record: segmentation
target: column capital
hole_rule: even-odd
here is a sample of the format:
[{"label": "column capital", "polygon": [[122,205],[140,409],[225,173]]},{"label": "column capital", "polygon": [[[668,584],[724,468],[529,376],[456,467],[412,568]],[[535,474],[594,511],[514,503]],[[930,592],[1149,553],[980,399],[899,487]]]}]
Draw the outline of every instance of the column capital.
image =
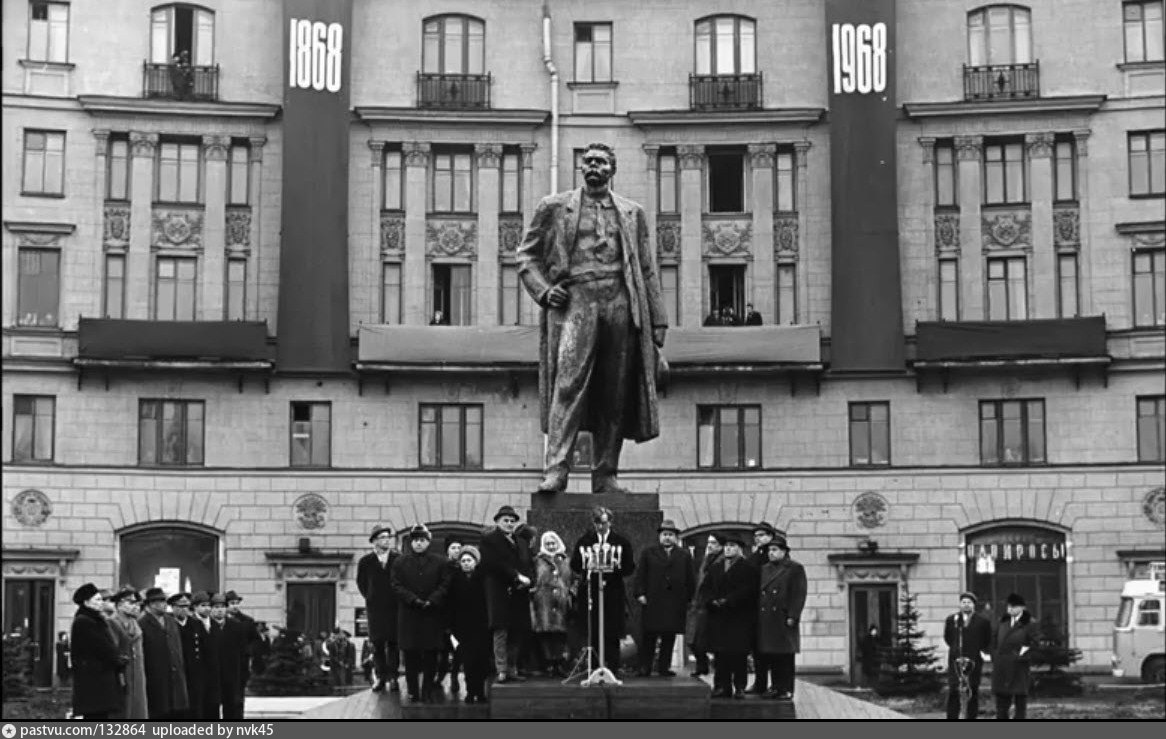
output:
[{"label": "column capital", "polygon": [[382,167],[386,142],[382,140],[370,140],[367,142],[370,152],[371,165],[374,169]]},{"label": "column capital", "polygon": [[772,168],[774,165],[774,161],[777,149],[776,144],[763,144],[748,144],[747,149],[752,167],[757,168]]},{"label": "column capital", "polygon": [[1048,158],[1052,156],[1055,136],[1052,132],[1040,132],[1038,133],[1030,133],[1025,135],[1025,141],[1028,155],[1030,159],[1043,158]]},{"label": "column capital", "polygon": [[104,156],[107,150],[108,142],[111,132],[109,129],[92,129],[92,134],[94,135],[96,142],[96,152],[98,156]]},{"label": "column capital", "polygon": [[202,142],[205,152],[206,161],[227,161],[231,140],[230,136],[216,135],[203,135]]},{"label": "column capital", "polygon": [[649,172],[653,172],[657,169],[659,150],[661,147],[657,144],[644,144],[641,149],[645,152],[646,160],[646,170]]},{"label": "column capital", "polygon": [[406,166],[428,166],[428,162],[431,149],[429,142],[409,141],[403,143],[402,148],[404,160]]},{"label": "column capital", "polygon": [[250,150],[250,160],[253,162],[262,162],[262,152],[267,140],[265,136],[253,136],[248,138]]},{"label": "column capital", "polygon": [[804,171],[808,169],[808,152],[813,144],[809,140],[795,141],[793,145],[795,152],[795,165],[798,170]]},{"label": "column capital", "polygon": [[978,135],[961,135],[954,137],[954,145],[957,151],[957,159],[961,161],[980,161],[982,154],[983,137]]},{"label": "column capital", "polygon": [[1077,129],[1072,131],[1075,141],[1077,154],[1080,158],[1086,156],[1088,152],[1088,140],[1092,132],[1090,129]]},{"label": "column capital", "polygon": [[130,139],[132,156],[153,157],[159,137],[157,133],[136,132],[130,132]]},{"label": "column capital", "polygon": [[519,145],[521,156],[520,155],[522,169],[533,169],[533,153],[537,148],[537,144],[533,143],[524,143]]},{"label": "column capital", "polygon": [[923,149],[923,164],[931,164],[934,160],[934,153],[935,137],[918,137],[917,141]]},{"label": "column capital", "polygon": [[495,169],[499,167],[501,162],[503,148],[501,144],[491,143],[479,143],[474,145],[475,157],[479,168],[490,168]]},{"label": "column capital", "polygon": [[697,144],[685,144],[677,146],[677,151],[679,163],[681,169],[699,169],[702,167],[704,158],[704,146]]}]

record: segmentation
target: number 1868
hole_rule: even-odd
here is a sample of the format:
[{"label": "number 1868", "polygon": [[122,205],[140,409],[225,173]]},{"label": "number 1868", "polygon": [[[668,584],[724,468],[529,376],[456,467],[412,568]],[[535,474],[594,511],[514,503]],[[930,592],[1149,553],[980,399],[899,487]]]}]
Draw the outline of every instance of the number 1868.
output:
[{"label": "number 1868", "polygon": [[885,23],[870,24],[832,24],[833,75],[833,90],[835,94],[858,92],[862,94],[884,91],[886,86],[887,56],[887,32]]},{"label": "number 1868", "polygon": [[289,30],[289,87],[334,92],[341,90],[343,50],[343,27],[338,23],[326,24],[322,22],[291,18]]}]

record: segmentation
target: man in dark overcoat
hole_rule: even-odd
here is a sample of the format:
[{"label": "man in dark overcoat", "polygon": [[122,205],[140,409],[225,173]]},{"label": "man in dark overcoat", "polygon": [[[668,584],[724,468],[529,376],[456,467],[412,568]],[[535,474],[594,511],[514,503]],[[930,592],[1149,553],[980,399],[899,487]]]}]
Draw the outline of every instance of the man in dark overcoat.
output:
[{"label": "man in dark overcoat", "polygon": [[398,603],[391,584],[391,568],[399,555],[395,550],[395,541],[391,527],[376,525],[368,538],[374,549],[359,560],[356,575],[357,586],[365,601],[368,626],[368,639],[371,644],[376,681],[371,689],[375,692],[382,692],[388,683],[390,692],[399,692],[398,674],[400,669],[400,649],[397,641],[398,621]]},{"label": "man in dark overcoat", "polygon": [[211,627],[209,640],[214,663],[218,666],[219,688],[218,695],[219,703],[214,710],[225,721],[242,721],[244,714],[244,679],[243,662],[246,656],[247,635],[244,631],[245,627],[238,621],[227,617],[227,601],[224,594],[216,593],[210,599]]},{"label": "man in dark overcoat", "polygon": [[241,658],[242,682],[242,691],[239,695],[239,704],[235,710],[238,715],[242,716],[244,712],[243,700],[251,675],[251,660],[259,641],[258,625],[256,619],[242,611],[241,606],[243,598],[233,590],[229,590],[224,594],[227,602],[227,618],[236,622],[242,627],[238,631],[244,639],[243,654]]},{"label": "man in dark overcoat", "polygon": [[965,592],[960,595],[959,611],[946,617],[944,631],[944,638],[949,650],[947,667],[948,681],[947,720],[958,720],[963,697],[961,693],[961,681],[965,681],[968,689],[966,720],[976,720],[979,708],[979,692],[985,655],[991,651],[991,623],[982,615],[975,612],[977,601],[975,593]]},{"label": "man in dark overcoat", "polygon": [[710,568],[707,578],[708,587],[705,606],[708,613],[708,645],[714,655],[715,667],[713,697],[743,699],[747,680],[747,657],[754,640],[755,616],[759,579],[759,572],[743,555],[745,548],[744,540],[736,535],[727,535],[722,558]]},{"label": "man in dark overcoat", "polygon": [[204,699],[205,667],[204,660],[207,634],[202,624],[192,613],[192,596],[186,593],[177,593],[168,599],[175,621],[179,626],[188,699],[188,707],[183,715],[184,720],[203,720],[202,715]]},{"label": "man in dark overcoat", "polygon": [[695,576],[691,555],[679,545],[679,530],[671,519],[665,519],[658,529],[659,544],[644,548],[638,561],[633,582],[633,594],[642,606],[641,618],[642,634],[640,653],[640,674],[645,677],[651,674],[654,655],[657,674],[668,677],[676,676],[670,665],[676,634],[684,632],[687,608],[695,593]]},{"label": "man in dark overcoat", "polygon": [[659,435],[658,405],[656,384],[657,350],[664,345],[668,322],[656,266],[656,250],[650,242],[647,219],[641,206],[610,191],[609,184],[617,169],[615,151],[607,144],[590,144],[582,154],[583,187],[549,196],[539,203],[517,251],[519,274],[528,293],[542,307],[539,380],[541,429],[548,435],[544,476],[538,492],[556,493],[565,490],[571,464],[571,455],[579,430],[592,431],[595,463],[591,482],[593,492],[627,492],[618,482],[619,460],[625,438],[641,443]]},{"label": "man in dark overcoat", "polygon": [[85,583],[73,593],[73,602],[79,607],[72,623],[70,636],[73,666],[72,713],[87,720],[105,721],[110,714],[122,709],[124,700],[120,673],[127,660],[120,653],[103,613],[104,599],[94,583]]},{"label": "man in dark overcoat", "polygon": [[800,650],[800,622],[807,595],[807,581],[804,567],[789,557],[789,547],[786,539],[778,534],[767,545],[769,562],[761,569],[758,608],[757,649],[755,654],[757,681],[761,679],[761,673],[768,669],[772,678],[772,688],[765,693],[765,697],[781,700],[792,700],[794,694],[795,656]]},{"label": "man in dark overcoat", "polygon": [[689,605],[685,632],[686,642],[695,660],[695,669],[689,674],[694,678],[709,674],[710,669],[707,642],[707,613],[705,606],[707,600],[707,576],[710,568],[721,556],[725,539],[724,534],[710,533],[706,541],[706,547],[698,569],[695,596]]},{"label": "man in dark overcoat", "polygon": [[496,528],[483,536],[480,544],[481,564],[485,578],[486,599],[489,625],[492,635],[495,675],[496,683],[522,679],[518,672],[518,658],[523,641],[531,630],[530,601],[530,586],[535,573],[530,546],[517,535],[518,515],[511,506],[503,505],[494,517]]},{"label": "man in dark overcoat", "polygon": [[[590,620],[590,645],[598,650],[600,644],[599,623],[599,577],[602,577],[604,609],[604,650],[605,666],[617,675],[621,662],[619,644],[626,632],[627,597],[624,579],[633,575],[636,568],[632,544],[627,538],[612,530],[614,515],[610,509],[600,506],[592,510],[594,530],[581,536],[572,549],[570,568],[573,575],[580,578],[575,601],[579,622],[585,624]],[[620,554],[619,564],[611,571],[599,576],[590,575],[586,569],[582,552],[586,549],[594,552],[597,544],[601,549],[604,544],[619,548]]]},{"label": "man in dark overcoat", "polygon": [[193,613],[192,620],[197,622],[202,634],[202,690],[201,703],[198,709],[200,720],[218,720],[221,715],[221,678],[218,657],[221,634],[212,633],[214,623],[211,616],[211,595],[203,590],[193,594],[191,598]]},{"label": "man in dark overcoat", "polygon": [[1013,592],[1006,599],[1006,613],[997,624],[993,640],[993,658],[992,689],[996,699],[996,720],[1008,720],[1011,704],[1015,705],[1014,720],[1024,720],[1026,716],[1027,698],[1030,685],[1030,652],[1039,643],[1039,629],[1027,609],[1025,598]]},{"label": "man in dark overcoat", "polygon": [[[747,556],[748,561],[759,571],[769,562],[768,546],[773,540],[777,532],[769,523],[762,521],[754,525],[752,530],[753,544],[752,550]],[[755,639],[750,651],[753,655],[756,670],[753,684],[747,689],[746,693],[761,695],[765,694],[769,687],[769,670],[760,668],[764,660],[760,653]]]},{"label": "man in dark overcoat", "polygon": [[391,584],[398,601],[398,640],[405,659],[405,680],[409,698],[414,701],[429,702],[433,700],[436,688],[437,653],[444,643],[444,624],[439,612],[448,592],[451,574],[446,557],[427,551],[433,536],[423,524],[417,524],[411,530],[409,536],[409,550],[396,559],[391,570]]},{"label": "man in dark overcoat", "polygon": [[181,630],[172,616],[166,612],[167,598],[162,588],[148,588],[145,594],[146,609],[138,621],[143,633],[143,649],[148,707],[150,720],[168,720],[181,717],[188,707],[188,702],[182,646]]}]

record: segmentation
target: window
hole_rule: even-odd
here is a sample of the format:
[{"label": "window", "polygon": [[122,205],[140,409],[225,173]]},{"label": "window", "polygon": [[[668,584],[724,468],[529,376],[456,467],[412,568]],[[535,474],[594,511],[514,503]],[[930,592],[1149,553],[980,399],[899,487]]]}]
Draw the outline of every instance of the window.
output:
[{"label": "window", "polygon": [[1137,424],[1138,458],[1139,462],[1166,462],[1166,396],[1137,397]]},{"label": "window", "polygon": [[473,212],[473,193],[474,189],[473,176],[472,152],[465,150],[434,152],[432,160],[433,172],[432,180],[433,186],[432,199],[434,212],[442,213],[459,212],[465,213]]},{"label": "window", "polygon": [[402,266],[400,262],[385,262],[382,266],[382,294],[380,323],[385,324],[401,324],[402,276]]},{"label": "window", "polygon": [[984,204],[1022,203],[1026,201],[1025,153],[1023,141],[1010,142],[984,143]]},{"label": "window", "polygon": [[1123,4],[1123,10],[1125,45],[1125,62],[1163,61],[1164,57],[1163,32],[1163,0],[1143,0],[1136,2],[1127,2]]},{"label": "window", "polygon": [[795,155],[793,151],[778,150],[776,154],[774,171],[775,181],[775,189],[774,200],[777,212],[791,212],[796,210],[795,185]]},{"label": "window", "polygon": [[1012,401],[980,401],[980,426],[981,460],[983,465],[1020,465],[1046,463],[1044,408],[1044,400],[1016,400]]},{"label": "window", "polygon": [[19,248],[18,253],[18,311],[17,322],[18,326],[41,327],[53,327],[58,325],[58,319],[60,283],[60,253],[56,250],[47,249]]},{"label": "window", "polygon": [[658,212],[671,214],[679,212],[680,199],[679,190],[679,179],[677,155],[674,151],[660,152],[657,160],[658,178]]},{"label": "window", "polygon": [[779,325],[793,325],[798,323],[797,311],[796,270],[796,263],[778,263],[776,284],[777,294],[775,323]]},{"label": "window", "polygon": [[850,465],[855,466],[890,465],[890,455],[889,402],[853,402],[849,404],[850,456]]},{"label": "window", "polygon": [[710,311],[723,311],[727,309],[731,310],[735,319],[738,323],[744,319],[745,291],[745,265],[715,265],[709,265],[709,303]]},{"label": "window", "polygon": [[228,205],[249,205],[249,176],[250,150],[248,145],[235,143],[230,148],[229,168]]},{"label": "window", "polygon": [[238,258],[227,259],[226,272],[226,320],[233,321],[241,321],[246,319],[246,292],[247,260]]},{"label": "window", "polygon": [[502,265],[501,269],[500,314],[500,325],[538,325],[539,321],[538,306],[529,295],[519,279],[517,265]]},{"label": "window", "polygon": [[958,259],[940,259],[939,264],[939,321],[959,321],[959,280]]},{"label": "window", "polygon": [[948,139],[936,143],[934,151],[935,197],[935,205],[941,207],[958,206],[958,174],[953,141]]},{"label": "window", "polygon": [[1069,638],[1067,631],[1068,618],[1066,556],[1065,534],[1054,530],[1024,526],[994,526],[988,529],[969,534],[966,539],[966,582],[970,590],[976,594],[980,603],[991,608],[991,613],[1001,614],[1005,612],[1005,599],[1009,593],[1017,593],[1026,599],[1032,617],[1046,634],[1058,632]]},{"label": "window", "polygon": [[423,23],[423,72],[430,74],[482,74],[484,70],[484,22],[473,17],[452,15],[426,19]]},{"label": "window", "polygon": [[1026,263],[1024,257],[988,258],[987,311],[989,320],[1022,320],[1027,318],[1027,294]]},{"label": "window", "polygon": [[442,404],[421,404],[419,409],[420,425],[420,467],[428,468],[482,469],[483,422],[483,405]]},{"label": "window", "polygon": [[290,467],[330,466],[331,404],[327,402],[291,402],[290,437]]},{"label": "window", "polygon": [[24,146],[22,195],[64,195],[63,180],[65,161],[65,132],[26,130],[24,134]]},{"label": "window", "polygon": [[970,66],[1026,64],[1032,62],[1030,11],[1024,7],[1009,5],[997,5],[974,10],[968,14],[968,37]]},{"label": "window", "polygon": [[154,320],[194,320],[195,312],[196,258],[158,257],[156,261]]},{"label": "window", "polygon": [[695,27],[695,43],[696,75],[743,75],[755,73],[755,22],[747,18],[735,16],[722,16],[698,20]]},{"label": "window", "polygon": [[1077,254],[1058,254],[1057,259],[1057,286],[1058,316],[1062,318],[1078,317],[1079,313],[1079,306],[1077,258]]},{"label": "window", "polygon": [[1161,601],[1154,598],[1147,598],[1140,603],[1138,609],[1138,617],[1137,626],[1158,626],[1160,622],[1161,606]]},{"label": "window", "polygon": [[109,138],[107,157],[106,200],[126,201],[130,200],[130,170],[129,143],[128,138],[121,136]]},{"label": "window", "polygon": [[107,254],[105,258],[105,271],[103,316],[107,318],[120,319],[125,317],[124,305],[125,301],[125,276],[126,258],[124,254]]},{"label": "window", "polygon": [[212,11],[187,5],[172,5],[153,9],[151,15],[151,62],[157,64],[170,64],[175,57],[184,55],[190,64],[197,66],[211,66],[214,62],[214,15]]},{"label": "window", "polygon": [[139,419],[139,465],[202,465],[204,460],[204,403],[200,401],[166,400],[141,400]]},{"label": "window", "polygon": [[1162,195],[1166,193],[1166,130],[1131,132],[1128,138],[1130,196]]},{"label": "window", "polygon": [[1133,305],[1135,326],[1166,326],[1166,296],[1163,292],[1166,281],[1166,250],[1142,250],[1133,253]]},{"label": "window", "polygon": [[382,208],[386,210],[404,210],[404,175],[402,153],[399,148],[386,148],[384,153],[383,174],[384,191]]},{"label": "window", "polygon": [[158,173],[157,200],[161,202],[184,203],[198,203],[200,194],[201,147],[199,143],[162,142],[158,147]]},{"label": "window", "polygon": [[68,36],[69,4],[62,2],[46,2],[35,0],[30,4],[28,47],[28,57],[29,61],[64,63],[68,61]]},{"label": "window", "polygon": [[610,82],[612,78],[612,23],[575,23],[575,81],[587,83],[598,82]]},{"label": "window", "polygon": [[178,574],[176,589],[189,593],[201,591],[213,592],[221,588],[220,571],[220,539],[216,534],[187,525],[150,524],[121,535],[120,558],[120,575],[116,582],[127,583],[150,583],[164,568]]},{"label": "window", "polygon": [[1075,141],[1072,136],[1059,135],[1055,138],[1054,149],[1054,165],[1053,169],[1054,183],[1054,200],[1060,202],[1072,202],[1077,200],[1076,161]]},{"label": "window", "polygon": [[669,313],[670,324],[677,327],[680,323],[681,307],[680,298],[678,266],[660,266],[659,273],[663,305]]},{"label": "window", "polygon": [[584,151],[583,149],[573,149],[573,180],[572,189],[580,188],[583,184],[582,175],[582,158]]},{"label": "window", "polygon": [[[435,322],[444,325],[471,325],[473,317],[472,265],[446,264],[433,264],[432,269],[433,300],[431,309]],[[441,321],[436,321],[438,311],[441,311]]]},{"label": "window", "polygon": [[761,467],[761,427],[760,422],[761,410],[759,405],[738,406],[698,406],[698,467],[707,468],[738,469]]},{"label": "window", "polygon": [[517,149],[505,149],[502,156],[500,176],[501,180],[500,195],[500,213],[521,213],[521,183],[520,154]]},{"label": "window", "polygon": [[53,460],[54,446],[55,397],[49,396],[13,395],[13,445],[12,458],[14,462],[45,462]]},{"label": "window", "polygon": [[740,213],[746,211],[747,194],[745,153],[737,149],[730,149],[710,147],[706,155],[707,177],[707,213]]}]

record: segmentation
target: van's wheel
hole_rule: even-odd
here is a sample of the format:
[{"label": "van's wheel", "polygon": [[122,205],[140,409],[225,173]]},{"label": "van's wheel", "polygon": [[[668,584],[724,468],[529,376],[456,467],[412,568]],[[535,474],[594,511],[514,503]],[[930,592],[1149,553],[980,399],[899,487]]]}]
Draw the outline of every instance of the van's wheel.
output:
[{"label": "van's wheel", "polygon": [[1159,656],[1148,659],[1143,665],[1142,670],[1142,682],[1152,684],[1161,684],[1166,683],[1166,658]]}]

